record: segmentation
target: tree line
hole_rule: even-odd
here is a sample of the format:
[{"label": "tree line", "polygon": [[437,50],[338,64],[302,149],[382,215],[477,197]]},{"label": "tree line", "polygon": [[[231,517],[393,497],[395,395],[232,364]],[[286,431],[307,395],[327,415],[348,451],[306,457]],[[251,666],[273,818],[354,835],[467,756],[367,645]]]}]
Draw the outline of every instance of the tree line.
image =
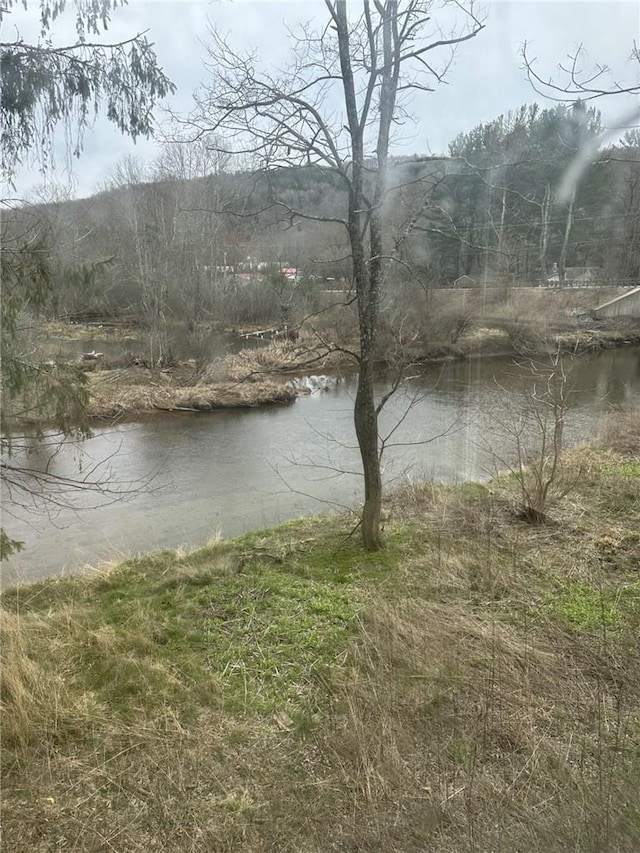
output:
[{"label": "tree line", "polygon": [[[169,317],[191,323],[215,318],[227,323],[272,321],[281,301],[277,289],[254,276],[249,284],[238,279],[238,273],[260,270],[276,278],[283,266],[297,268],[319,288],[326,279],[348,278],[352,273],[346,237],[333,219],[345,208],[346,192],[333,172],[321,166],[293,167],[258,174],[213,151],[205,142],[170,142],[157,162],[147,166],[130,158],[120,163],[99,194],[77,202],[49,190],[36,202],[3,218],[4,245],[28,232],[47,246],[53,280],[49,310],[58,317],[127,314],[153,329]],[[402,262],[393,272],[398,279],[412,279],[423,288],[449,286],[462,275],[492,283],[537,284],[558,267],[561,282],[567,267],[596,267],[605,282],[640,280],[640,131],[627,131],[618,143],[602,148],[568,195],[560,193],[563,177],[587,140],[595,140],[602,131],[599,112],[580,103],[543,109],[534,103],[483,124],[451,141],[447,157],[390,159],[391,190],[385,206],[385,223]]]}]

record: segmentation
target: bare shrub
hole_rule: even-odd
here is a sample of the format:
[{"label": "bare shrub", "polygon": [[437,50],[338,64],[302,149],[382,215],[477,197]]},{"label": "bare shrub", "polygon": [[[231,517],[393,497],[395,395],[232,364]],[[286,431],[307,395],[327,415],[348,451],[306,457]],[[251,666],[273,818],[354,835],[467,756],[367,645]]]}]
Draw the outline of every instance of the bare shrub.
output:
[{"label": "bare shrub", "polygon": [[529,360],[520,363],[520,390],[504,391],[504,416],[494,418],[496,431],[503,449],[491,448],[498,466],[509,472],[518,495],[519,516],[528,523],[541,524],[548,520],[547,510],[552,500],[564,499],[575,487],[580,473],[563,465],[564,429],[570,398],[569,375],[562,353],[557,349],[544,360]]},{"label": "bare shrub", "polygon": [[355,306],[346,293],[344,298],[336,300],[332,295],[332,302],[319,309],[317,314],[311,318],[311,325],[327,340],[344,347],[357,348],[358,334],[358,321]]},{"label": "bare shrub", "polygon": [[514,351],[522,355],[533,355],[540,352],[543,347],[543,342],[546,337],[546,331],[537,328],[533,322],[520,319],[514,320],[503,320],[498,324],[500,329],[507,335]]},{"label": "bare shrub", "polygon": [[432,334],[436,340],[445,341],[455,344],[464,333],[468,331],[472,323],[472,313],[462,308],[443,312],[433,321]]}]

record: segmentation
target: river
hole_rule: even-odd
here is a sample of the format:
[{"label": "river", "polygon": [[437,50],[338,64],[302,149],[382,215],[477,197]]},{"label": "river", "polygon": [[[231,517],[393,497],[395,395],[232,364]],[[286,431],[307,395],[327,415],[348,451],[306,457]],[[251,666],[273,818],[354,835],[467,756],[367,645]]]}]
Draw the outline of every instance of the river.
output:
[{"label": "river", "polygon": [[[3,524],[13,538],[24,541],[26,549],[2,565],[2,585],[70,572],[155,549],[197,546],[217,535],[230,536],[299,516],[354,506],[362,497],[352,414],[355,378],[318,383],[321,389],[286,406],[192,414],[163,415],[110,427],[97,427],[92,438],[79,444],[51,439],[49,445],[34,444],[27,456],[30,467],[58,478],[58,504],[45,513],[31,495],[21,502],[17,492],[3,494]],[[449,482],[489,478],[510,451],[503,431],[517,409],[522,375],[509,359],[493,358],[431,366],[390,401],[381,418],[381,435],[393,433],[384,457],[384,475],[387,485],[425,478]],[[640,407],[640,349],[629,347],[574,359],[570,369],[571,403],[565,432],[570,442],[591,437],[608,411]],[[67,490],[59,477],[101,482],[102,489]],[[387,384],[381,380],[377,391],[384,394]]]}]

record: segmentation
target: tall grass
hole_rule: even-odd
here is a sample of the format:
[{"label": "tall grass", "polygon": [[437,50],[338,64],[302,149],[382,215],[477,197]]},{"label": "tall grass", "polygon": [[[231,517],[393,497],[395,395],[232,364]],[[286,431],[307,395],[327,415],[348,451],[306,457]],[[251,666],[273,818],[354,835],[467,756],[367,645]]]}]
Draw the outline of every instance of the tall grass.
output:
[{"label": "tall grass", "polygon": [[498,485],[414,485],[391,496],[386,508],[387,549],[366,555],[350,537],[351,519],[307,519],[186,554],[165,552],[122,565],[101,576],[50,581],[9,590],[3,597],[3,825],[6,850],[141,851],[426,851],[430,853],[561,853],[619,853],[640,850],[640,582],[640,459],[600,447],[575,449],[566,461],[585,473],[551,526],[532,527],[516,520]]}]

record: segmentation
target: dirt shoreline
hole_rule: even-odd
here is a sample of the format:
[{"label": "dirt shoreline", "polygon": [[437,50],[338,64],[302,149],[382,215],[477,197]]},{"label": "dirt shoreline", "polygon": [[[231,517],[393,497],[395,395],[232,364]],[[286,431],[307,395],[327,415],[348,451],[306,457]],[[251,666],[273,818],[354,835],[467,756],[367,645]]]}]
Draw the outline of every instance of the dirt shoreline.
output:
[{"label": "dirt shoreline", "polygon": [[150,379],[148,384],[126,384],[126,377],[119,376],[116,383],[109,384],[111,371],[102,371],[93,375],[95,379],[92,384],[89,415],[92,420],[109,420],[170,413],[210,413],[220,410],[292,403],[297,398],[297,391],[281,383],[266,381],[254,383],[248,388],[240,383],[224,383],[174,387],[170,383],[162,384]]},{"label": "dirt shoreline", "polygon": [[[92,420],[127,419],[170,412],[195,413],[210,413],[221,410],[293,403],[302,391],[288,383],[295,376],[332,373],[344,374],[355,370],[353,359],[341,349],[286,343],[245,351],[216,361],[197,371],[189,361],[161,370],[137,366],[109,369],[96,365],[90,374],[91,392],[89,415]],[[412,366],[466,359],[528,355],[535,355],[535,349],[529,346],[524,350],[516,345],[515,334],[489,329],[475,331],[472,335],[453,344],[437,344],[424,353],[416,353],[411,358]],[[569,354],[580,355],[624,345],[640,345],[640,325],[626,325],[617,328],[581,330],[556,334],[549,341]],[[388,369],[389,364],[381,358],[380,369]]]},{"label": "dirt shoreline", "polygon": [[[176,413],[186,414],[211,413],[222,410],[290,404],[306,390],[293,384],[291,379],[313,375],[346,375],[356,372],[357,364],[353,354],[358,348],[353,340],[339,346],[326,343],[318,333],[302,329],[297,341],[277,341],[214,359],[204,364],[192,360],[176,362],[160,367],[147,365],[144,358],[124,349],[118,357],[87,352],[80,366],[87,374],[90,393],[88,415],[91,422],[132,420]],[[416,342],[405,350],[403,358],[411,371],[433,363],[482,358],[526,356],[534,358],[550,348],[560,347],[563,353],[581,355],[623,345],[640,345],[640,321],[610,321],[605,324],[586,317],[568,328],[566,318],[551,329],[544,328],[532,319],[485,317],[474,323],[454,340],[440,339],[427,344]],[[100,330],[56,323],[44,326],[44,335],[79,340],[104,340],[105,344],[127,340],[132,329],[104,327]],[[378,363],[381,372],[398,368],[381,352]]]}]

